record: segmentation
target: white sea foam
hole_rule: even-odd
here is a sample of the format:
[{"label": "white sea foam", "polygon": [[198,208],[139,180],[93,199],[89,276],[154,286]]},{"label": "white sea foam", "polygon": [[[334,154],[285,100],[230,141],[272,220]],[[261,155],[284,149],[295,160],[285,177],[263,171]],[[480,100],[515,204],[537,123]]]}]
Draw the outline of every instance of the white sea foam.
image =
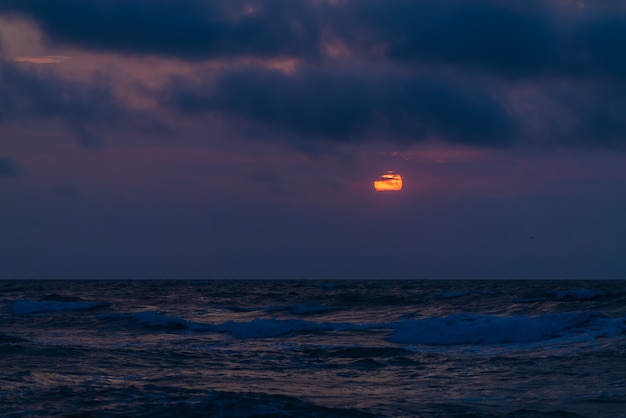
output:
[{"label": "white sea foam", "polygon": [[38,301],[32,300],[24,300],[18,299],[9,304],[6,309],[15,314],[26,314],[45,313],[69,311],[77,311],[93,309],[95,308],[109,306],[110,304],[106,302],[67,301],[49,300],[42,300]]},{"label": "white sea foam", "polygon": [[595,298],[599,296],[605,295],[605,291],[597,291],[591,290],[584,288],[579,288],[581,289],[576,289],[560,291],[555,292],[555,298],[559,300],[561,299],[565,299],[569,298],[574,299],[583,299],[583,300]]},{"label": "white sea foam", "polygon": [[[520,316],[500,316],[461,314],[445,317],[428,318],[413,320],[406,320],[401,323],[390,337],[391,342],[407,344],[441,345],[488,344],[523,343],[557,338],[567,332],[579,330],[583,332],[586,324],[595,319],[602,319],[601,315],[596,312],[581,312],[579,313],[568,313],[550,314],[536,317]],[[612,332],[610,326],[605,332]],[[619,325],[619,321],[611,325]]]}]

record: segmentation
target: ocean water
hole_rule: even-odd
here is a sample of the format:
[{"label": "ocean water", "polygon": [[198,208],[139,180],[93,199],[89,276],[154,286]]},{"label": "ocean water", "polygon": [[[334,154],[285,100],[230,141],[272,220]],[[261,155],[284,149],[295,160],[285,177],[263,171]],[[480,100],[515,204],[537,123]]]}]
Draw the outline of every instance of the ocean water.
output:
[{"label": "ocean water", "polygon": [[626,417],[626,281],[185,281],[0,281],[0,417],[58,416],[105,417],[112,416],[151,417],[189,416],[219,417]]}]

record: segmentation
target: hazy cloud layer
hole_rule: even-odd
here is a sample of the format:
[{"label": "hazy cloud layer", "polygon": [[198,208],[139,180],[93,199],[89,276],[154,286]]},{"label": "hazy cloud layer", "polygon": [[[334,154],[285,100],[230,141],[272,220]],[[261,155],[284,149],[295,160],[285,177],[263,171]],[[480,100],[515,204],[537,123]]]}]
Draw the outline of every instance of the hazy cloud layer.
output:
[{"label": "hazy cloud layer", "polygon": [[0,157],[0,176],[17,176],[20,170],[18,165],[16,161],[9,157]]}]

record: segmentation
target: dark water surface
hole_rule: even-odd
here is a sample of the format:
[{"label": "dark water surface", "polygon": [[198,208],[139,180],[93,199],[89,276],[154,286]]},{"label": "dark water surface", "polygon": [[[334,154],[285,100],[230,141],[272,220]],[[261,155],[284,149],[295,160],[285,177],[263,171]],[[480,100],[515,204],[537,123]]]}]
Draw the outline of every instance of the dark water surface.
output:
[{"label": "dark water surface", "polygon": [[439,417],[626,417],[626,281],[617,281],[159,281],[0,281],[0,416],[127,416],[150,417],[189,416],[226,417],[350,417],[354,416]]}]

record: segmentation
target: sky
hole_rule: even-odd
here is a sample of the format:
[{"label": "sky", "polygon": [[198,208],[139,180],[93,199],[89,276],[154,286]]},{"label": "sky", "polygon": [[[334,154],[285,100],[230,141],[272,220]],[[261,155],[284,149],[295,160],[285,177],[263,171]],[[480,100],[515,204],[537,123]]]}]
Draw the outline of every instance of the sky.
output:
[{"label": "sky", "polygon": [[[0,0],[0,278],[150,279],[175,278],[206,279],[626,279],[626,0],[589,1],[585,0],[259,0]],[[402,175],[402,191],[375,192],[374,181],[389,171]]]}]

